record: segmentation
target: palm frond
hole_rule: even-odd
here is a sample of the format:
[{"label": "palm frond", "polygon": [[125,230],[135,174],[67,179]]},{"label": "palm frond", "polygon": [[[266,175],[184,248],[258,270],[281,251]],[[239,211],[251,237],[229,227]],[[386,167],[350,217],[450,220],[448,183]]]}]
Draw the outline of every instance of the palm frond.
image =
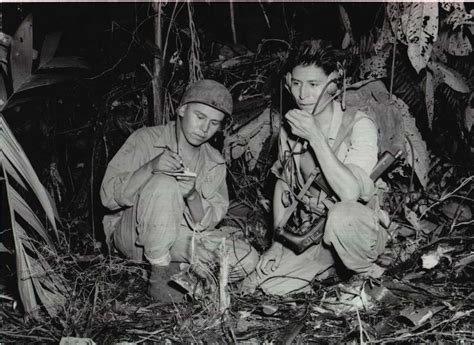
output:
[{"label": "palm frond", "polygon": [[55,272],[48,262],[48,259],[56,254],[53,242],[50,236],[50,228],[57,236],[57,229],[56,225],[57,211],[46,190],[39,180],[27,157],[2,116],[0,116],[0,162],[7,202],[15,250],[19,293],[27,315],[36,318],[42,317],[40,311],[43,307],[52,316],[57,315],[59,309],[65,305],[67,291],[62,274]]}]

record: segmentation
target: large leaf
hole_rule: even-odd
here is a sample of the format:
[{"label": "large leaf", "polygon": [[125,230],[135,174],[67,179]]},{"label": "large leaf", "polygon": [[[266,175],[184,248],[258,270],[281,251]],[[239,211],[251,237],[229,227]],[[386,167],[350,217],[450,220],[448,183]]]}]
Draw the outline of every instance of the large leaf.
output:
[{"label": "large leaf", "polygon": [[448,46],[447,51],[451,54],[457,56],[468,56],[472,51],[472,45],[468,37],[464,34],[463,30],[457,30],[454,34],[450,34],[448,38]]},{"label": "large leaf", "polygon": [[[65,305],[67,292],[62,275],[53,270],[40,250],[38,242],[34,241],[25,229],[12,218],[12,226],[15,244],[16,254],[18,281],[18,286],[22,302],[28,315],[34,318],[40,318],[39,308],[44,307],[50,316],[56,316],[61,308]],[[54,251],[50,248],[50,253]]]},{"label": "large leaf", "polygon": [[54,56],[56,52],[61,38],[62,32],[54,32],[47,35],[46,36],[43,42],[42,48],[41,49],[39,67],[40,68],[51,60]]},{"label": "large leaf", "polygon": [[378,54],[383,50],[384,50],[387,45],[391,45],[395,43],[395,37],[391,28],[390,24],[390,20],[386,17],[385,17],[382,29],[379,33],[377,40],[374,46],[374,47],[376,54]]},{"label": "large leaf", "polygon": [[0,73],[0,109],[2,109],[5,105],[7,103],[8,97],[4,74]]},{"label": "large leaf", "polygon": [[461,2],[457,2],[441,1],[440,4],[441,6],[444,10],[449,12],[453,10],[464,10],[465,8],[463,3]]},{"label": "large leaf", "polygon": [[59,69],[90,69],[89,65],[84,58],[75,56],[63,56],[59,57],[55,57],[51,59],[47,62],[40,66],[37,71],[44,71],[54,69],[54,70]]},{"label": "large leaf", "polygon": [[379,55],[375,55],[363,61],[362,62],[359,68],[359,77],[364,80],[369,79],[378,79],[387,77],[388,72],[387,71],[387,57],[383,54]]},{"label": "large leaf", "polygon": [[[2,80],[2,75],[0,75],[0,110],[26,102],[39,99],[41,100],[57,94],[57,90],[44,89],[47,87],[70,81],[80,77],[84,70],[91,68],[83,58],[74,56],[62,57],[54,57],[61,37],[61,32],[55,32],[46,36],[41,50],[39,68],[32,74],[32,65],[37,53],[33,48],[33,20],[30,14],[21,24],[11,41],[8,36],[0,33],[0,62],[6,71],[9,71],[6,58],[10,45],[10,58],[11,80]],[[13,94],[6,98],[8,93],[13,87]],[[12,86],[8,87],[11,81]]]},{"label": "large leaf", "polygon": [[16,92],[17,94],[28,90],[44,87],[66,82],[76,78],[77,76],[71,74],[61,73],[35,73],[28,78],[21,86]]},{"label": "large leaf", "polygon": [[438,10],[438,4],[435,2],[427,2],[397,3],[393,2],[386,5],[387,14],[392,30],[399,41],[408,46],[407,53],[412,65],[418,73],[425,67],[430,57],[433,45],[437,38],[439,25]]},{"label": "large leaf", "polygon": [[427,71],[425,81],[425,102],[427,111],[429,128],[432,129],[432,125],[434,116],[434,99],[435,87],[433,81],[433,76],[431,72]]},{"label": "large leaf", "polygon": [[11,41],[11,37],[1,32],[0,33],[0,65],[2,70],[0,72],[0,110],[6,104],[8,97],[8,93],[7,86],[9,81],[7,79],[9,74],[8,61],[8,55],[10,48]]},{"label": "large leaf", "polygon": [[354,42],[354,38],[353,36],[352,29],[349,17],[347,12],[343,6],[343,5],[339,4],[338,7],[341,20],[345,29],[345,36],[341,45],[342,49],[345,49]]},{"label": "large leaf", "polygon": [[440,29],[438,36],[438,38],[433,45],[432,53],[431,54],[431,58],[428,64],[432,61],[439,62],[447,63],[448,59],[448,57],[446,53],[447,52],[448,42],[448,33],[446,30]]},{"label": "large leaf", "polygon": [[408,43],[408,56],[414,68],[418,72],[425,68],[430,56],[432,50],[433,44],[437,40],[439,23],[438,12],[438,6],[437,2],[425,2],[421,3],[411,3],[407,9],[410,13],[408,24],[406,31],[406,35]]},{"label": "large leaf", "polygon": [[51,72],[34,74],[30,76],[13,95],[11,95],[3,109],[8,109],[27,102],[44,100],[50,98],[52,94],[57,97],[68,91],[61,87],[61,84],[72,82],[81,77],[77,71],[69,72],[59,72],[51,70]]},{"label": "large leaf", "polygon": [[[0,162],[7,199],[6,206],[9,212],[11,222],[8,226],[12,229],[16,256],[19,294],[28,316],[38,319],[41,315],[40,308],[44,308],[52,316],[56,316],[59,309],[65,305],[67,292],[62,275],[54,271],[48,262],[48,257],[55,254],[55,249],[47,228],[52,227],[56,232],[55,215],[57,218],[57,212],[43,185],[39,181],[28,159],[1,115],[0,117]],[[29,193],[33,193],[37,199],[25,198]],[[40,217],[38,213],[44,215]]]},{"label": "large leaf", "polygon": [[[469,87],[464,79],[461,74],[445,65],[443,63],[430,61],[428,64],[428,68],[433,72],[435,79],[442,83],[445,83],[454,90],[461,93],[469,93],[470,91]],[[438,85],[438,83],[435,83],[434,86],[435,90]]]},{"label": "large leaf", "polygon": [[45,230],[43,223],[34,212],[32,212],[31,208],[28,204],[14,188],[11,188],[9,195],[9,202],[15,205],[15,212],[20,215],[21,215],[22,219],[26,221],[31,228],[35,230],[40,237],[45,241],[48,246],[53,247],[53,244],[48,234]]},{"label": "large leaf", "polygon": [[402,115],[403,123],[403,132],[405,136],[405,145],[407,153],[406,160],[407,163],[412,166],[422,186],[426,188],[428,181],[428,174],[430,166],[430,159],[426,144],[423,139],[416,125],[415,118],[410,114],[408,106],[400,99],[393,95],[393,101],[399,108]]},{"label": "large leaf", "polygon": [[7,75],[9,74],[8,67],[8,55],[10,48],[12,37],[2,32],[0,32],[0,63],[4,73]]},{"label": "large leaf", "polygon": [[470,132],[472,128],[474,121],[474,93],[471,93],[468,104],[465,110],[464,115],[464,125],[468,132]]},{"label": "large leaf", "polygon": [[25,180],[43,207],[47,217],[57,235],[56,219],[58,218],[57,212],[52,204],[47,192],[43,185],[41,183],[26,155],[16,139],[2,116],[0,116],[0,152],[8,159],[11,164]]},{"label": "large leaf", "polygon": [[13,89],[14,91],[18,89],[27,78],[31,75],[33,60],[33,19],[32,15],[28,15],[21,24],[13,37],[11,44],[11,50],[10,54]]},{"label": "large leaf", "polygon": [[469,24],[473,24],[472,19],[473,19],[473,15],[467,13],[464,8],[460,9],[456,9],[450,13],[450,15],[446,18],[446,22],[448,25],[452,25],[453,29],[454,30],[463,25]]},{"label": "large leaf", "polygon": [[402,29],[407,27],[409,20],[409,12],[405,10],[409,5],[404,3],[398,2],[389,2],[386,6],[386,12],[393,32],[399,41],[406,45],[409,44],[404,30]]}]

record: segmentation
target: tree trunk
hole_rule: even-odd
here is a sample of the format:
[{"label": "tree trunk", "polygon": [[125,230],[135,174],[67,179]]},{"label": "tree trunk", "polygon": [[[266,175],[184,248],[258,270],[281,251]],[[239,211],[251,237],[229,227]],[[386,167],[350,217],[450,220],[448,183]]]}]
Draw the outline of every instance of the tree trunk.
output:
[{"label": "tree trunk", "polygon": [[162,47],[162,6],[160,2],[153,2],[153,8],[157,14],[155,18],[154,24],[155,32],[155,44],[160,55],[155,55],[154,59],[153,80],[152,79],[153,91],[154,108],[153,115],[153,125],[159,125],[164,124],[163,110],[162,87],[162,75],[163,61],[164,57],[161,55],[163,54]]}]

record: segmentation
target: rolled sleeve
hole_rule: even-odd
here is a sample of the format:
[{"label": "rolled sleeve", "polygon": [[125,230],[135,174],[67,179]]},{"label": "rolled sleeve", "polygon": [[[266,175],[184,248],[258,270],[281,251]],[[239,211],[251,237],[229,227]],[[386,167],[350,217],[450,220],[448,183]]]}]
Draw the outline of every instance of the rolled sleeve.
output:
[{"label": "rolled sleeve", "polygon": [[106,207],[112,210],[125,207],[132,206],[133,204],[133,196],[126,193],[126,187],[130,178],[133,173],[123,173],[117,172],[114,174],[114,169],[110,169],[109,173],[114,176],[106,176],[102,184],[100,193],[102,204]]},{"label": "rolled sleeve", "polygon": [[367,201],[371,198],[374,192],[374,182],[371,180],[369,175],[362,169],[358,166],[354,164],[349,164],[345,166],[352,172],[352,173],[356,179],[360,189],[360,199]]},{"label": "rolled sleeve", "polygon": [[367,118],[363,118],[354,125],[351,138],[351,143],[344,164],[351,170],[359,185],[361,194],[360,198],[365,201],[369,200],[374,192],[374,182],[370,179],[370,175],[377,161],[378,152],[377,137],[378,139],[377,129],[373,121]]}]

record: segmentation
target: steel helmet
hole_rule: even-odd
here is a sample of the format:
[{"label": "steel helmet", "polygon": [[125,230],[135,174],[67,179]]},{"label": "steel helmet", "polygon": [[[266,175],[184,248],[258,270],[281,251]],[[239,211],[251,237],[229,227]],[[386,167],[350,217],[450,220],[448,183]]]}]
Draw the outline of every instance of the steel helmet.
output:
[{"label": "steel helmet", "polygon": [[181,100],[179,107],[189,103],[202,103],[212,107],[230,116],[233,110],[233,102],[231,94],[224,85],[216,81],[208,79],[200,80],[188,86]]}]

